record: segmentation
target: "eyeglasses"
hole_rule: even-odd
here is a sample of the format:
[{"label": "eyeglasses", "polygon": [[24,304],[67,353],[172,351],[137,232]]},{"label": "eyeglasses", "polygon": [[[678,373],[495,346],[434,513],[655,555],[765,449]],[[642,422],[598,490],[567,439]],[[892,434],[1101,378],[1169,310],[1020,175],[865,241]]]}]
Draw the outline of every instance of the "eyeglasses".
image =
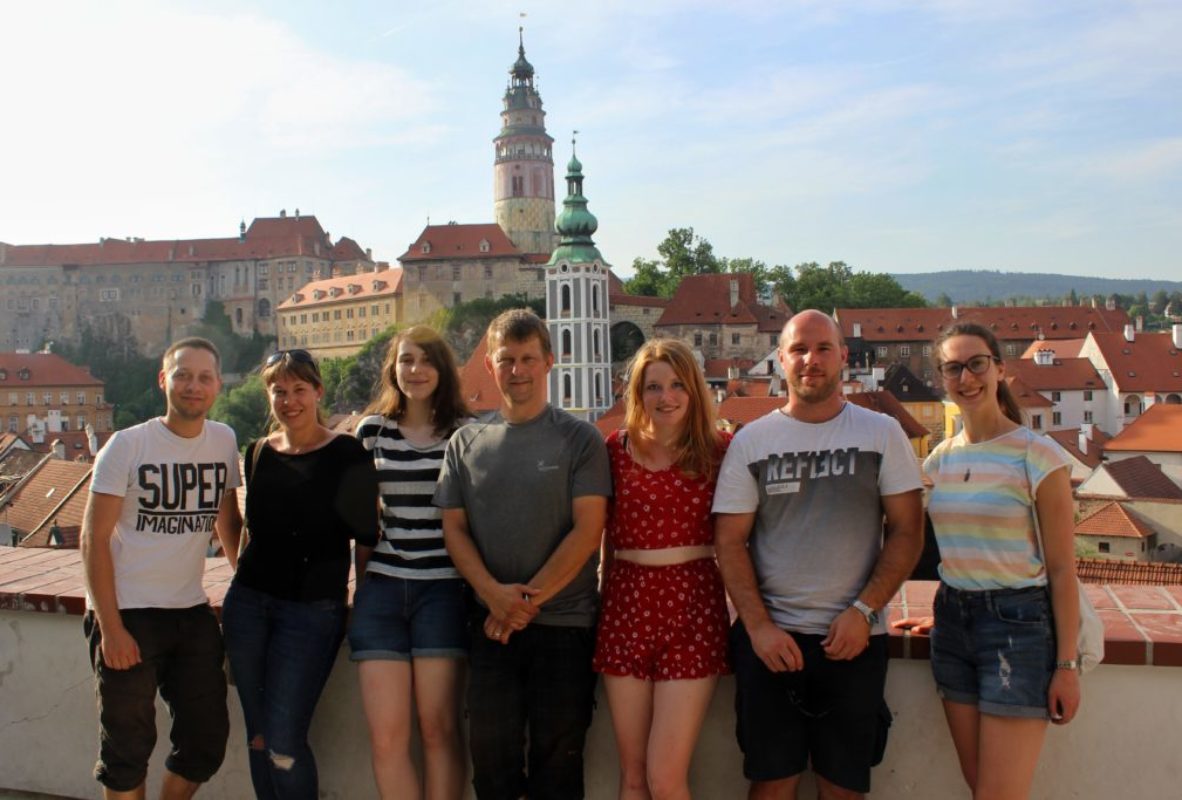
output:
[{"label": "eyeglasses", "polygon": [[268,368],[278,363],[286,358],[292,362],[309,364],[314,368],[318,368],[315,360],[307,350],[301,349],[293,349],[291,350],[281,350],[271,354],[264,362],[264,368]]},{"label": "eyeglasses", "polygon": [[989,354],[980,354],[970,358],[965,362],[948,361],[940,364],[939,369],[942,376],[947,379],[958,379],[966,368],[972,375],[982,375],[988,370],[991,364],[1002,363],[1000,359]]}]

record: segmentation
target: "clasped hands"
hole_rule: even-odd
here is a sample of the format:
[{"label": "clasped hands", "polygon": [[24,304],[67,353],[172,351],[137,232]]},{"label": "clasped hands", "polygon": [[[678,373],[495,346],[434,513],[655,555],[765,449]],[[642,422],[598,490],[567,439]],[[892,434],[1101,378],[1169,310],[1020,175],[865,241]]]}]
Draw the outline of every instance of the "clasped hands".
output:
[{"label": "clasped hands", "polygon": [[495,588],[482,597],[490,610],[484,624],[483,628],[485,636],[506,645],[511,634],[524,629],[539,613],[539,606],[532,603],[532,598],[540,593],[540,590],[524,584],[497,584]]},{"label": "clasped hands", "polygon": [[[804,658],[799,646],[791,634],[780,628],[769,619],[762,624],[754,626],[748,633],[754,652],[771,672],[797,671],[804,668]],[[830,625],[827,636],[821,643],[825,658],[832,660],[850,660],[861,654],[869,644],[870,626],[864,616],[855,609],[849,608],[837,616]]]}]

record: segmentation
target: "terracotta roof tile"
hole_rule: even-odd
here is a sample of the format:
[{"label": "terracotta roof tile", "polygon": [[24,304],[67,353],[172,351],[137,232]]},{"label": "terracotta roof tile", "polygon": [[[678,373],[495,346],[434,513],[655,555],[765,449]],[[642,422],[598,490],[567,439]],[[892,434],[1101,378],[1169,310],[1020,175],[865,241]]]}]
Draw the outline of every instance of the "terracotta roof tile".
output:
[{"label": "terracotta roof tile", "polygon": [[1122,431],[1110,439],[1105,446],[1105,451],[1133,451],[1182,453],[1182,405],[1158,403],[1151,406],[1131,423],[1127,424]]},{"label": "terracotta roof tile", "polygon": [[1100,466],[1109,476],[1130,498],[1149,499],[1182,499],[1182,489],[1163,473],[1160,467],[1142,454],[1129,458],[1106,462]]},{"label": "terracotta roof tile", "polygon": [[[46,432],[44,440],[40,443],[30,443],[31,450],[40,453],[48,453],[52,452],[54,441],[61,441],[65,449],[65,460],[80,460],[93,461],[95,454],[90,453],[88,437],[85,430],[73,430],[75,431]],[[95,432],[99,451],[113,435],[113,432]]]},{"label": "terracotta roof tile", "polygon": [[392,297],[400,291],[403,274],[402,268],[393,268],[382,272],[369,272],[337,276],[307,283],[281,303],[278,308],[284,310],[302,309],[367,298]]},{"label": "terracotta roof tile", "polygon": [[626,408],[625,401],[621,399],[615,402],[594,424],[605,438],[613,432],[624,427]]},{"label": "terracotta roof tile", "polygon": [[727,397],[720,405],[718,411],[718,418],[737,426],[745,425],[770,413],[786,405],[786,397]]},{"label": "terracotta roof tile", "polygon": [[[46,529],[56,519],[60,527],[81,526],[86,501],[92,465],[50,458],[45,460],[39,468],[25,481],[7,505],[6,510],[9,522],[24,537],[39,531],[43,525]],[[43,542],[29,546],[45,546]]]},{"label": "terracotta roof tile", "polygon": [[609,303],[613,305],[634,306],[644,306],[665,309],[669,304],[671,299],[660,297],[623,294],[611,294],[609,297]]},{"label": "terracotta roof tile", "polygon": [[845,396],[848,401],[863,407],[895,418],[909,438],[919,438],[932,434],[928,428],[920,424],[890,392],[881,390],[872,392],[854,392]]},{"label": "terracotta roof tile", "polygon": [[933,387],[929,386],[916,376],[904,364],[891,364],[886,370],[881,389],[891,392],[896,398],[906,402],[940,402],[941,399]]},{"label": "terracotta roof tile", "polygon": [[46,454],[24,449],[14,449],[0,456],[0,492],[4,491],[6,487],[18,481],[37,468],[46,457]]},{"label": "terracotta roof tile", "polygon": [[1093,427],[1092,438],[1088,441],[1086,453],[1079,449],[1079,428],[1053,431],[1047,431],[1046,435],[1053,439],[1069,453],[1085,465],[1093,469],[1099,466],[1102,461],[1102,453],[1104,445],[1111,437],[1097,427]]},{"label": "terracotta roof tile", "polygon": [[1083,346],[1086,341],[1086,336],[1076,339],[1057,339],[1052,342],[1041,340],[1032,342],[1023,353],[1020,358],[1025,359],[1033,358],[1036,351],[1044,349],[1050,349],[1054,350],[1056,358],[1066,359],[1079,357]]},{"label": "terracotta roof tile", "polygon": [[1005,379],[1008,386],[1015,399],[1020,407],[1032,409],[1053,407],[1053,402],[1040,394],[1019,377],[1008,374]]},{"label": "terracotta roof tile", "polygon": [[728,380],[725,391],[727,397],[768,397],[775,396],[774,392],[780,380],[774,381],[769,377],[743,377]]},{"label": "terracotta roof tile", "polygon": [[[76,386],[99,387],[104,386],[103,382],[94,377],[83,367],[76,366],[58,355],[50,353],[33,353],[25,354],[0,351],[0,390],[18,390],[24,387]],[[28,378],[22,378],[21,371],[28,369]]]},{"label": "terracotta roof tile", "polygon": [[703,370],[706,380],[724,380],[729,378],[729,371],[731,367],[737,367],[740,375],[744,375],[757,363],[750,359],[726,358],[719,359],[705,359]]},{"label": "terracotta roof tile", "polygon": [[[694,275],[683,278],[658,321],[656,327],[673,325],[752,324],[761,332],[779,332],[789,316],[787,308],[764,306],[758,302],[753,276],[748,273]],[[732,281],[737,289],[737,301],[732,307],[731,300]]]},{"label": "terracotta roof tile", "polygon": [[1154,535],[1154,530],[1141,521],[1119,502],[1114,501],[1105,504],[1077,522],[1074,531],[1076,535],[1109,536],[1132,538],[1147,538]]},{"label": "terracotta roof tile", "polygon": [[1174,347],[1171,333],[1137,333],[1132,342],[1126,341],[1122,333],[1095,333],[1091,337],[1112,374],[1113,381],[1121,392],[1140,392],[1177,393],[1182,397],[1182,351]]},{"label": "terracotta roof tile", "polygon": [[[427,225],[420,235],[398,259],[401,263],[437,260],[506,258],[512,256],[521,257],[522,253],[512,242],[497,223],[474,224]],[[487,242],[488,247],[486,251],[481,250],[481,241]],[[425,244],[428,250],[424,252]]]},{"label": "terracotta roof tile", "polygon": [[1039,364],[1033,359],[1006,360],[1006,369],[1008,374],[1019,378],[1028,386],[1039,391],[1104,390],[1105,384],[1090,360],[1085,358],[1055,358],[1052,364]]},{"label": "terracotta roof tile", "polygon": [[1077,563],[1077,574],[1081,582],[1092,584],[1125,585],[1152,585],[1157,586],[1182,584],[1182,564],[1164,563],[1150,563],[1111,559],[1090,559],[1078,558]]},{"label": "terracotta roof tile", "polygon": [[355,240],[348,237],[341,237],[329,252],[329,257],[334,261],[366,261],[370,260],[366,253]]},{"label": "terracotta roof tile", "polygon": [[959,308],[954,321],[951,308],[864,309],[837,309],[835,313],[845,337],[853,339],[853,327],[856,322],[861,326],[862,339],[868,342],[885,341],[915,341],[934,340],[944,328],[955,321],[973,321],[989,327],[999,339],[1032,339],[1042,336],[1048,339],[1072,339],[1087,335],[1089,331],[1120,332],[1129,320],[1127,313],[1122,309],[1109,310],[1087,306],[1043,306],[1039,307],[981,307]]},{"label": "terracotta roof tile", "polygon": [[483,413],[499,409],[502,399],[494,378],[485,367],[484,358],[487,352],[487,334],[484,334],[477,344],[470,358],[459,370],[462,393],[465,401],[474,413]]}]

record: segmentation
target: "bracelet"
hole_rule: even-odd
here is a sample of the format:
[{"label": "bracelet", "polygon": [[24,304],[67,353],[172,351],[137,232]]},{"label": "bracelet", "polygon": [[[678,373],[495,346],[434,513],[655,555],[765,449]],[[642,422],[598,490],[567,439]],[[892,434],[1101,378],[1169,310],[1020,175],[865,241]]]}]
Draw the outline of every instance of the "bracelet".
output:
[{"label": "bracelet", "polygon": [[1055,668],[1058,670],[1066,670],[1079,671],[1079,661],[1076,659],[1071,659],[1069,660],[1060,660],[1055,662]]}]

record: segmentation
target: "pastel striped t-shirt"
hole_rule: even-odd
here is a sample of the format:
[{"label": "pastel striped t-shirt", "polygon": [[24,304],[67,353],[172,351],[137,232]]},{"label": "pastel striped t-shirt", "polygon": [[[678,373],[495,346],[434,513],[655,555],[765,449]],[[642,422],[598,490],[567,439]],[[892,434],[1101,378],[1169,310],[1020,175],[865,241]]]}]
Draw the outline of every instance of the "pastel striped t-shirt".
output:
[{"label": "pastel striped t-shirt", "polygon": [[372,451],[378,475],[382,534],[368,562],[367,571],[405,579],[443,579],[460,577],[445,548],[442,531],[442,511],[431,503],[449,437],[421,447],[414,445],[403,436],[395,420],[379,415],[363,418],[358,425],[356,435],[366,449]]},{"label": "pastel striped t-shirt", "polygon": [[939,570],[942,580],[956,589],[972,591],[1047,585],[1046,573],[1040,557],[1033,517],[1033,498],[1041,482],[1055,470],[1069,466],[1069,457],[1057,443],[1022,426],[986,442],[969,443],[963,432],[939,444],[924,462],[923,469],[934,484],[928,507],[942,558]]}]

